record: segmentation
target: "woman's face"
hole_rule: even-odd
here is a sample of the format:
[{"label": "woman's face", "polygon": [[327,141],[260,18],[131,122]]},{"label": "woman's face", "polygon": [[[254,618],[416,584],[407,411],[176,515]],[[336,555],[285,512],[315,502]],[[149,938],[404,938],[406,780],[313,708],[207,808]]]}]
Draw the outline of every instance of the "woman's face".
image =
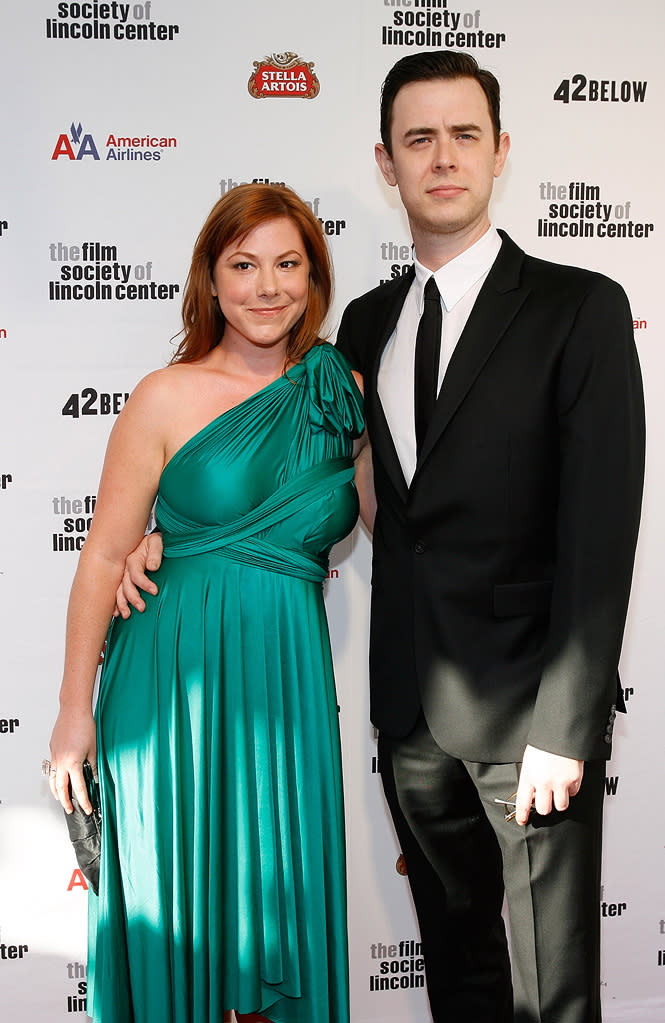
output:
[{"label": "woman's face", "polygon": [[290,332],[305,310],[308,296],[309,262],[301,235],[295,223],[287,217],[280,217],[261,224],[240,241],[233,242],[222,251],[213,269],[212,292],[217,298],[225,321],[223,346],[248,344],[259,348],[286,347]]}]

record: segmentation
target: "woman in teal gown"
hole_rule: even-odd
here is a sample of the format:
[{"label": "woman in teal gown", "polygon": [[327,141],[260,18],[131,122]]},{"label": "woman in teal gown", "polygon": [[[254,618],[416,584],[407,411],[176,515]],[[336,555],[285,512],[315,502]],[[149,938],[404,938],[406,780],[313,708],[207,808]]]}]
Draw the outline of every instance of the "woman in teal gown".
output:
[{"label": "woman in teal gown", "polygon": [[[87,808],[80,767],[87,758],[99,773],[103,820],[99,896],[89,895],[88,1012],[97,1023],[222,1023],[234,1008],[240,1019],[266,1018],[274,1023],[345,1023],[349,1021],[343,804],[336,697],[322,590],[331,546],[353,528],[359,508],[353,477],[353,439],[362,432],[362,403],[356,380],[341,355],[318,337],[331,293],[329,262],[319,223],[289,189],[250,185],[236,188],[215,205],[197,241],[183,306],[184,336],[172,365],[142,380],[119,418],[109,444],[95,515],[71,594],[61,708],[51,741],[54,793],[69,810],[71,790]],[[95,663],[126,557],[144,528],[154,495],[165,555],[143,614],[115,619],[109,634],[94,724],[90,708]]]}]

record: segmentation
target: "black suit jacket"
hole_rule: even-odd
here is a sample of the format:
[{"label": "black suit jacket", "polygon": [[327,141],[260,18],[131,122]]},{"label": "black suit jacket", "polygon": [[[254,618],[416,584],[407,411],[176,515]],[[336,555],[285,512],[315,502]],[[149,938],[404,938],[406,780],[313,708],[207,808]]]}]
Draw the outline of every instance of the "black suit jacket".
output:
[{"label": "black suit jacket", "polygon": [[376,727],[394,737],[408,734],[422,707],[432,733],[445,751],[465,759],[484,762],[520,761],[526,744],[581,760],[609,757],[616,704],[623,709],[617,669],[629,595],[642,492],[645,432],[642,387],[629,306],[622,288],[602,275],[528,257],[502,232],[502,248],[482,288],[449,365],[411,486],[406,485],[377,391],[378,362],[401,311],[414,272],[371,291],[348,305],[339,328],[338,345],[365,378],[367,424],[372,445],[378,509],[374,533],[370,646],[371,714]]}]

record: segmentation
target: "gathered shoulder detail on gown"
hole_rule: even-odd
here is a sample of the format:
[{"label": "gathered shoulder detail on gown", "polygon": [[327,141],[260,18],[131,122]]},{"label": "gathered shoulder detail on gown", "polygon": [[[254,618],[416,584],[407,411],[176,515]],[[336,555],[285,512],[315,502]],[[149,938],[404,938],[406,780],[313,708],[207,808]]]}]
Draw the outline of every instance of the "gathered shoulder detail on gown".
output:
[{"label": "gathered shoulder detail on gown", "polygon": [[310,420],[314,426],[332,433],[345,433],[354,438],[360,436],[364,428],[363,399],[352,375],[350,363],[342,353],[329,343],[324,342],[312,349],[310,356],[305,362],[308,386],[311,402]]}]

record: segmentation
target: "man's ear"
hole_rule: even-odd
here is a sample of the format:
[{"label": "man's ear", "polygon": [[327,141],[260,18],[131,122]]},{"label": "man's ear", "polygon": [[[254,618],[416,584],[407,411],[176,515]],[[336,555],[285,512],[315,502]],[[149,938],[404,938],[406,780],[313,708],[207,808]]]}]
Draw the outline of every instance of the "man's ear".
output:
[{"label": "man's ear", "polygon": [[508,133],[504,132],[500,134],[499,145],[495,154],[495,162],[494,177],[498,178],[502,172],[510,147],[510,138]]},{"label": "man's ear", "polygon": [[392,159],[382,142],[375,145],[375,158],[383,177],[390,186],[396,186],[397,181],[394,170]]}]

